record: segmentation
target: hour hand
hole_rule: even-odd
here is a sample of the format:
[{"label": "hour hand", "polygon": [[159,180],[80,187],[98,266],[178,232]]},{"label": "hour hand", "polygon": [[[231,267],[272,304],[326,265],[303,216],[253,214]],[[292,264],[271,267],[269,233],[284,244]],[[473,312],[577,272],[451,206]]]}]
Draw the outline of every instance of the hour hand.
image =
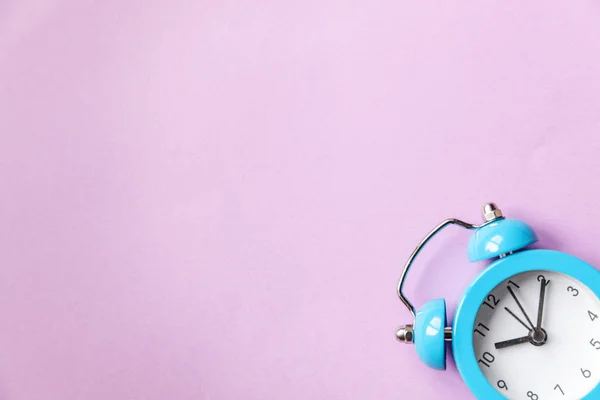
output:
[{"label": "hour hand", "polygon": [[521,338],[512,339],[496,343],[495,344],[495,348],[498,349],[504,348],[518,344],[525,343],[529,342],[530,340],[529,334],[528,336],[520,337]]}]

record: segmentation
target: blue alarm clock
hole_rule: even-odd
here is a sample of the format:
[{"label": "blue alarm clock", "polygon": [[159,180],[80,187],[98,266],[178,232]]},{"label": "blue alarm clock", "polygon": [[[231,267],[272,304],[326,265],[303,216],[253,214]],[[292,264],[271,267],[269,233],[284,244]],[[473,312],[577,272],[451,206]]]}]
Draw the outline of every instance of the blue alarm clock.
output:
[{"label": "blue alarm clock", "polygon": [[[484,400],[519,399],[528,400],[571,399],[600,400],[600,272],[587,263],[573,256],[557,251],[526,248],[538,240],[534,230],[523,221],[506,218],[494,203],[488,203],[483,206],[484,224],[476,225],[455,219],[448,219],[432,230],[416,248],[405,265],[397,287],[399,297],[412,314],[414,322],[397,329],[396,338],[401,342],[414,344],[419,357],[427,366],[442,370],[446,368],[446,341],[451,341],[453,354],[459,373],[476,398]],[[403,293],[404,284],[413,261],[425,245],[441,230],[451,224],[474,231],[468,244],[468,257],[471,262],[494,259],[492,263],[479,274],[468,287],[458,305],[452,327],[447,327],[445,299],[430,300],[418,312]]]}]

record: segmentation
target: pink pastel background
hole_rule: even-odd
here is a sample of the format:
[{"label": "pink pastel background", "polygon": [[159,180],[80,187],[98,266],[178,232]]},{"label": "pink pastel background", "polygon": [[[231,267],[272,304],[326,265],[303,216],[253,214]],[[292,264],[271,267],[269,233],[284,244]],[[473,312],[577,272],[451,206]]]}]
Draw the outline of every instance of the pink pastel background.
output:
[{"label": "pink pastel background", "polygon": [[[543,246],[567,251],[598,265],[600,141],[600,6],[597,1],[365,1],[317,0],[290,1],[92,0],[2,0],[0,4],[0,400],[294,400],[298,399],[472,399],[451,362],[447,372],[432,371],[419,363],[413,347],[394,342],[395,327],[411,320],[394,293],[400,268],[418,240],[440,220],[452,216],[478,222],[481,203],[494,200],[511,216],[525,219],[537,229]],[[455,229],[437,239],[416,266],[406,288],[418,306],[435,297],[447,297],[451,315],[461,292],[482,266],[467,263],[465,250],[468,233]]]}]

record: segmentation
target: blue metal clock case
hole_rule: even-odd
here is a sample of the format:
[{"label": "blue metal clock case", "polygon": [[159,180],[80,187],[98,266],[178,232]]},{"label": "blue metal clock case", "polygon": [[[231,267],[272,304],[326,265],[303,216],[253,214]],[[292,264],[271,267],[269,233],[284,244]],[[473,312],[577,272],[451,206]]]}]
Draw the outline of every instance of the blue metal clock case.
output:
[{"label": "blue metal clock case", "polygon": [[[485,378],[478,365],[476,356],[474,352],[473,335],[474,324],[477,313],[486,296],[499,284],[514,275],[530,271],[541,270],[558,272],[570,276],[586,285],[594,294],[600,298],[600,272],[587,263],[573,256],[561,252],[549,250],[527,250],[518,252],[495,261],[479,274],[467,289],[458,306],[454,317],[452,348],[455,361],[459,372],[468,387],[478,399],[487,400],[500,400],[505,399]],[[600,385],[597,385],[583,400],[600,400]]]},{"label": "blue metal clock case", "polygon": [[[587,286],[600,299],[600,272],[590,265],[575,257],[557,251],[545,250],[524,250],[539,239],[531,227],[523,221],[505,218],[495,203],[486,203],[482,208],[485,223],[478,225],[453,218],[446,219],[427,234],[417,246],[405,264],[397,286],[397,294],[413,317],[413,323],[400,326],[396,331],[396,339],[403,343],[415,345],[420,359],[427,365],[436,369],[445,369],[446,348],[444,342],[451,339],[454,357],[458,370],[469,389],[479,400],[501,400],[505,398],[490,384],[480,370],[474,348],[473,335],[475,321],[479,308],[491,291],[501,283],[518,274],[531,271],[553,271],[567,275]],[[413,304],[406,296],[403,290],[407,275],[417,255],[435,235],[448,226],[455,226],[474,231],[468,246],[468,257],[472,262],[490,259],[496,259],[474,279],[465,292],[456,310],[453,328],[444,328],[446,317],[446,304],[444,299],[431,300],[417,311]],[[582,400],[600,400],[600,383],[586,397]]]}]

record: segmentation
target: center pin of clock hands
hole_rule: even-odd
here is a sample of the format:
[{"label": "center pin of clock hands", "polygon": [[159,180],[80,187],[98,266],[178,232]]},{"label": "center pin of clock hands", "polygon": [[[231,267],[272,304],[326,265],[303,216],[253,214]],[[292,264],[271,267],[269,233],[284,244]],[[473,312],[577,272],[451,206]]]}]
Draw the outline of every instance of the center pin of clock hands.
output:
[{"label": "center pin of clock hands", "polygon": [[545,292],[546,286],[551,282],[542,277],[541,276],[540,296],[538,310],[537,326],[534,325],[515,294],[511,287],[506,287],[517,304],[519,308],[529,324],[529,326],[507,307],[504,309],[529,331],[527,336],[517,338],[495,343],[495,348],[498,349],[504,348],[515,345],[528,342],[536,346],[540,346],[546,343],[547,339],[547,333],[542,327],[543,310],[545,298]]}]

